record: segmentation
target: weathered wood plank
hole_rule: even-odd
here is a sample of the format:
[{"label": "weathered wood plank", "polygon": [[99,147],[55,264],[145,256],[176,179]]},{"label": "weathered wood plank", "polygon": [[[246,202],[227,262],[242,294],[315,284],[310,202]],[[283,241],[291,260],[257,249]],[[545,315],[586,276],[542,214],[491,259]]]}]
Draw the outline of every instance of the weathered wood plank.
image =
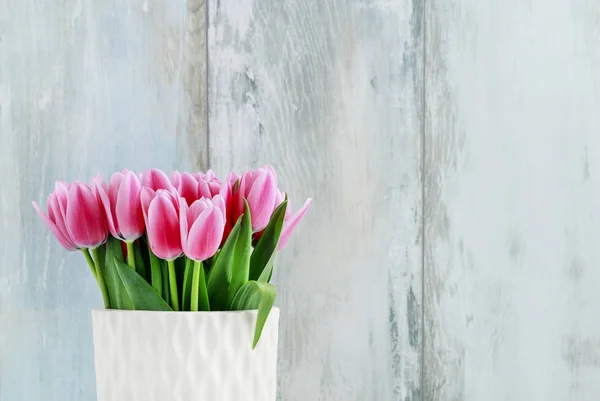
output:
[{"label": "weathered wood plank", "polygon": [[591,400],[600,398],[600,321],[597,317],[600,303],[599,230],[598,200],[600,196],[600,113],[600,9],[596,3],[582,1],[516,0],[489,2],[432,0],[426,12],[426,79],[428,114],[426,128],[425,233],[426,255],[425,278],[425,400],[538,400],[542,401]]},{"label": "weathered wood plank", "polygon": [[229,2],[214,0],[209,2],[209,105],[210,165],[220,173],[270,163],[276,167],[282,187],[288,191],[295,207],[299,207],[304,197],[314,197],[313,206],[293,240],[279,258],[276,278],[282,310],[280,340],[279,399],[287,401],[324,400],[420,400],[421,288],[421,252],[420,115],[421,10],[410,2],[341,0],[333,1],[257,1]]},{"label": "weathered wood plank", "polygon": [[43,204],[56,179],[87,180],[99,170],[106,175],[121,168],[144,169],[154,166],[165,168],[199,168],[206,165],[205,59],[202,50],[205,43],[204,12],[203,2],[187,1],[34,1],[8,0],[0,6],[0,200],[1,215],[0,240],[0,400],[95,400],[91,328],[88,309],[101,305],[100,295],[81,255],[65,252],[51,236],[30,205],[31,199]]}]

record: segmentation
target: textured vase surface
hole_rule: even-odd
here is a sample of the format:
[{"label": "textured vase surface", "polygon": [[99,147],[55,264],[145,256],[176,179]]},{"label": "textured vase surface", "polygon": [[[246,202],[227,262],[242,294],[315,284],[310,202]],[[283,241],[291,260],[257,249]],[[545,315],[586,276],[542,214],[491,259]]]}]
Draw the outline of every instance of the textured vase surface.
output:
[{"label": "textured vase surface", "polygon": [[267,320],[260,340],[256,348],[251,350],[257,311],[212,312],[169,312],[98,310],[92,310],[97,394],[100,401],[275,401],[279,309],[273,307]]}]

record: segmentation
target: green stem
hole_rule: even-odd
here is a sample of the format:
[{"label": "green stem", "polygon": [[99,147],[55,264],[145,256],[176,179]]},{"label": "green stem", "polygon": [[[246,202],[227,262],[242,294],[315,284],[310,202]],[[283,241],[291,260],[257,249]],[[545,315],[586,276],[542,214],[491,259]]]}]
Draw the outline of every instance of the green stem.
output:
[{"label": "green stem", "polygon": [[134,246],[133,242],[126,242],[127,250],[127,264],[136,272],[135,255],[134,250]]},{"label": "green stem", "polygon": [[93,248],[92,253],[94,257],[95,262],[96,274],[97,279],[102,295],[104,303],[106,309],[110,309],[110,303],[108,291],[104,278],[104,277],[100,263],[100,256],[98,252],[98,248]]},{"label": "green stem", "polygon": [[175,265],[174,260],[168,260],[169,285],[170,289],[171,306],[174,311],[179,311],[179,299],[176,278]]},{"label": "green stem", "polygon": [[199,290],[201,277],[200,276],[200,271],[203,271],[202,261],[194,261],[193,270],[192,283],[191,292],[190,311],[198,311],[199,295]]},{"label": "green stem", "polygon": [[204,311],[210,311],[210,307],[207,288],[206,280],[205,275],[205,271],[202,262],[197,262],[195,267],[199,272],[199,310]]},{"label": "green stem", "polygon": [[86,248],[82,248],[81,250],[85,257],[89,267],[95,279],[97,280],[97,278],[94,261],[93,260],[88,249]]}]

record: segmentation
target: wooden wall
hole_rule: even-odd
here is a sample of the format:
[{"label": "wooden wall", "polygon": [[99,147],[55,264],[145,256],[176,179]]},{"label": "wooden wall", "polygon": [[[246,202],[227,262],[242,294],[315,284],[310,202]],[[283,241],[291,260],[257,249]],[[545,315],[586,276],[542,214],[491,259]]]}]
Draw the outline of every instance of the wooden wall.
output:
[{"label": "wooden wall", "polygon": [[214,169],[219,173],[271,163],[296,209],[306,197],[314,198],[312,208],[278,262],[276,280],[282,312],[279,365],[279,401],[370,401],[591,400],[600,398],[600,262],[599,243],[600,155],[600,7],[592,0],[295,0],[105,0],[0,0],[0,401],[29,400],[92,401],[95,396],[89,309],[101,305],[101,298],[80,254],[63,251],[30,207],[30,201],[44,202],[57,178],[86,180],[98,171],[106,175],[121,168]]}]

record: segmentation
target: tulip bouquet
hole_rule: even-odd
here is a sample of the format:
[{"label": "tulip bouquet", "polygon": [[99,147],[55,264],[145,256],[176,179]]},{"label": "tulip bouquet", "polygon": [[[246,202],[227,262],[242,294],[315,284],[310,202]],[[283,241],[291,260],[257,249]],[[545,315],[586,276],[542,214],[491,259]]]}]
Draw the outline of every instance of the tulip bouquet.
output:
[{"label": "tulip bouquet", "polygon": [[113,174],[108,185],[99,174],[89,185],[81,182],[57,182],[47,201],[47,214],[33,201],[34,207],[62,246],[68,250],[81,250],[99,286],[106,309],[170,311],[217,311],[258,309],[253,345],[257,344],[266,320],[275,300],[276,290],[270,283],[276,251],[284,247],[295,227],[307,211],[310,199],[295,214],[291,212],[287,196],[278,189],[276,175],[271,166],[239,174],[231,173],[226,180],[219,180],[212,171],[192,174],[175,171],[170,178],[162,171],[154,169],[138,174],[127,170]]}]

